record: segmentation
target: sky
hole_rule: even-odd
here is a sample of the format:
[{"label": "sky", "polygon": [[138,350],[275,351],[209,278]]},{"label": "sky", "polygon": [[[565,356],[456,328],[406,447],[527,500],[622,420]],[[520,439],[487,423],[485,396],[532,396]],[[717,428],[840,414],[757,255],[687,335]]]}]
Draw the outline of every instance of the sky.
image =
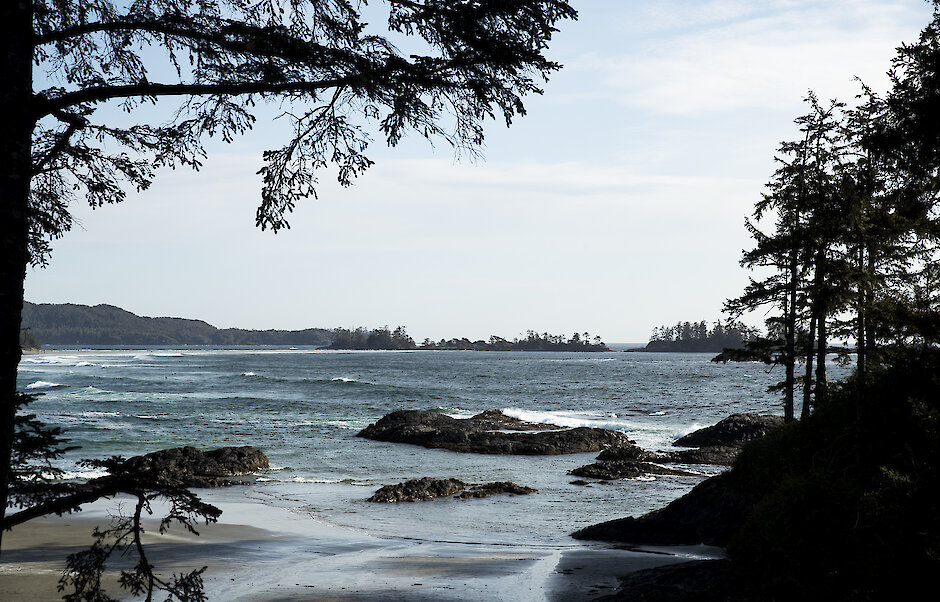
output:
[{"label": "sky", "polygon": [[490,121],[482,160],[456,159],[452,149],[414,138],[390,150],[378,140],[367,154],[376,164],[350,188],[340,188],[326,172],[320,177],[319,198],[304,201],[291,216],[291,229],[274,235],[254,228],[254,213],[260,197],[261,152],[283,143],[279,123],[261,118],[251,133],[230,144],[210,142],[210,156],[201,171],[161,171],[150,190],[129,195],[125,203],[94,210],[75,204],[76,228],[54,244],[50,265],[27,272],[26,300],[39,303],[112,304],[141,315],[199,318],[221,328],[286,329],[403,325],[415,339],[514,337],[531,330],[561,334],[588,331],[610,343],[647,341],[653,326],[721,318],[722,302],[741,293],[749,275],[737,263],[751,242],[743,225],[773,171],[778,143],[794,138],[806,91],[851,102],[860,89],[856,77],[879,91],[888,88],[887,69],[899,43],[913,41],[931,16],[931,4],[923,0],[580,0],[572,0],[580,20],[561,24],[547,55],[565,66],[526,105],[528,114],[508,128]]}]

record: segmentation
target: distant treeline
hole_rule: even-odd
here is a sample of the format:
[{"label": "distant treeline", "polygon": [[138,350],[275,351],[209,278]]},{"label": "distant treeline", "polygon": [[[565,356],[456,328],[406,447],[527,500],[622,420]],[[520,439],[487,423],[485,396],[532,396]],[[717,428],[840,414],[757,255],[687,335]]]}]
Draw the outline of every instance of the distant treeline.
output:
[{"label": "distant treeline", "polygon": [[562,335],[553,335],[546,332],[541,334],[529,329],[525,338],[516,338],[511,341],[495,335],[490,336],[488,340],[471,341],[467,338],[443,340],[436,342],[426,339],[419,348],[423,349],[444,350],[516,351],[606,351],[610,350],[598,335],[592,338],[588,332],[582,334],[574,333],[569,339]]},{"label": "distant treeline", "polygon": [[759,331],[739,322],[730,321],[724,324],[716,321],[710,329],[705,321],[699,322],[680,322],[673,326],[662,326],[654,329],[645,350],[650,351],[693,352],[720,352],[725,349],[738,349],[743,347],[745,342],[759,337]]},{"label": "distant treeline", "polygon": [[26,302],[23,308],[22,328],[45,345],[300,345],[324,346],[331,342],[331,332],[326,329],[315,328],[297,331],[267,330],[219,329],[203,321],[168,317],[152,318],[139,316],[112,305],[91,306],[72,304],[35,304]]},{"label": "distant treeline", "polygon": [[380,350],[407,350],[411,349],[426,350],[525,351],[609,351],[608,347],[596,336],[592,339],[588,333],[576,334],[567,339],[564,335],[540,334],[530,330],[524,338],[517,338],[510,340],[494,335],[485,340],[472,341],[466,338],[456,338],[434,342],[427,338],[419,345],[409,336],[403,326],[399,326],[393,331],[386,326],[371,331],[364,328],[350,330],[339,328],[332,331],[333,341],[328,348],[333,349]]},{"label": "distant treeline", "polygon": [[332,342],[328,345],[327,349],[376,350],[405,350],[416,349],[416,344],[401,325],[392,331],[386,326],[371,331],[361,327],[352,330],[337,328],[331,331]]},{"label": "distant treeline", "polygon": [[378,350],[414,350],[551,351],[604,351],[609,350],[599,337],[576,333],[570,337],[528,331],[526,337],[509,340],[493,335],[487,340],[471,341],[465,338],[434,341],[427,339],[418,346],[402,325],[392,330],[385,326],[376,329],[314,328],[296,331],[272,330],[219,329],[203,321],[169,317],[153,318],[140,316],[111,305],[90,306],[74,304],[35,304],[26,302],[23,309],[21,344],[24,348],[39,348],[39,341],[46,345],[132,346],[137,345],[299,345],[333,349]]}]

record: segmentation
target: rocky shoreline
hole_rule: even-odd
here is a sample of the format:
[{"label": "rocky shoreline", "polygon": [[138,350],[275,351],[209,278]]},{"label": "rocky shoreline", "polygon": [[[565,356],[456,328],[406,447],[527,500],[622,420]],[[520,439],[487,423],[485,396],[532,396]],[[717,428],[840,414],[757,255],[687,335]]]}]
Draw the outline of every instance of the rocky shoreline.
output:
[{"label": "rocky shoreline", "polygon": [[[568,471],[573,476],[604,481],[653,475],[690,476],[696,474],[667,464],[732,465],[744,447],[784,425],[780,417],[752,414],[736,414],[675,440],[674,446],[689,448],[659,453],[642,449],[622,433],[601,429],[567,429],[523,422],[491,410],[464,420],[429,412],[401,411],[389,414],[357,434],[365,438],[448,449],[456,452],[492,454],[557,454],[599,451],[596,462]],[[636,545],[705,545],[725,547],[744,522],[751,501],[729,471],[702,481],[687,494],[646,515],[606,521],[573,532],[572,538]],[[635,573],[622,578],[620,591],[602,600],[632,600],[717,602],[728,598],[727,561],[694,561]],[[513,483],[495,483],[475,490],[458,479],[435,480],[427,477],[381,488],[368,501],[381,502],[417,501],[446,496],[461,498],[504,493],[532,493]],[[587,485],[589,481],[577,480],[572,483]]]}]

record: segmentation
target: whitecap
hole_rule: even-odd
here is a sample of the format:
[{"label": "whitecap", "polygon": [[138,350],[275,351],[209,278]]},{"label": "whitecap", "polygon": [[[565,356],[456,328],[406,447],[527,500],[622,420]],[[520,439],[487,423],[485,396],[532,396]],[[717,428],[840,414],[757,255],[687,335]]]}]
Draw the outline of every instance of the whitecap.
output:
[{"label": "whitecap", "polygon": [[21,358],[21,363],[38,364],[51,364],[56,365],[69,364],[75,360],[77,356],[25,356]]},{"label": "whitecap", "polygon": [[342,480],[318,479],[299,477],[293,477],[289,479],[280,479],[268,477],[259,477],[255,480],[259,482],[268,482],[291,483],[300,483],[323,484],[335,484],[343,482]]},{"label": "whitecap", "polygon": [[26,387],[26,389],[42,389],[60,387],[64,387],[64,385],[57,383],[46,381],[39,380],[29,384]]},{"label": "whitecap", "polygon": [[154,357],[182,357],[185,355],[180,352],[152,352],[150,355]]},{"label": "whitecap", "polygon": [[463,419],[471,417],[479,413],[460,408],[446,408],[441,406],[437,406],[436,411],[453,418]]},{"label": "whitecap", "polygon": [[344,377],[335,377],[330,380],[336,382],[336,381],[345,382],[360,382],[357,380],[352,378]]},{"label": "whitecap", "polygon": [[91,468],[87,469],[70,471],[65,471],[58,477],[63,480],[86,479],[92,479],[107,476],[109,473],[105,468]]},{"label": "whitecap", "polygon": [[256,377],[263,378],[263,376],[250,371],[248,371],[240,374],[240,376],[247,377]]},{"label": "whitecap", "polygon": [[612,416],[608,413],[598,413],[567,411],[544,411],[546,412],[524,410],[517,408],[505,408],[501,410],[504,415],[527,422],[538,424],[547,424],[569,428],[584,427],[604,428],[612,430],[624,431],[635,428],[634,424],[619,420],[611,420],[617,416]]}]

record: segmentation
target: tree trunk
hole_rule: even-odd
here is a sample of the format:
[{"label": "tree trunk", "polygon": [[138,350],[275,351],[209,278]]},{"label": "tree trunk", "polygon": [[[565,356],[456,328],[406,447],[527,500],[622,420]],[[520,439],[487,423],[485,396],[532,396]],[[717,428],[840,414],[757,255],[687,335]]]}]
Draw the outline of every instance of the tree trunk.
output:
[{"label": "tree trunk", "polygon": [[811,317],[809,334],[805,350],[806,364],[803,387],[803,400],[801,414],[801,420],[805,420],[809,417],[811,410],[811,401],[813,361],[813,353],[816,334],[816,329],[817,321],[815,315]]},{"label": "tree trunk", "polygon": [[815,401],[817,408],[825,404],[828,393],[827,370],[826,364],[827,346],[827,337],[826,318],[824,314],[818,315],[818,333],[817,356],[815,391]]},{"label": "tree trunk", "polygon": [[2,524],[9,498],[10,463],[14,431],[16,379],[17,368],[21,355],[19,337],[24,291],[23,285],[28,261],[28,205],[31,165],[31,140],[33,120],[30,108],[32,92],[32,5],[30,0],[6,0],[0,3],[0,99],[5,114],[0,119],[0,263],[0,426],[0,539],[3,532]]},{"label": "tree trunk", "polygon": [[857,268],[859,274],[857,296],[856,336],[857,340],[857,377],[860,384],[864,385],[867,366],[867,327],[866,323],[867,315],[867,309],[866,292],[868,275],[865,270],[865,246],[860,244],[857,259]]},{"label": "tree trunk", "polygon": [[796,251],[791,251],[789,270],[789,296],[787,300],[785,313],[786,317],[784,326],[785,334],[785,349],[784,353],[785,377],[784,417],[786,422],[792,422],[794,418],[795,358],[796,360],[795,345],[796,313],[797,279],[797,268],[798,270]]}]

